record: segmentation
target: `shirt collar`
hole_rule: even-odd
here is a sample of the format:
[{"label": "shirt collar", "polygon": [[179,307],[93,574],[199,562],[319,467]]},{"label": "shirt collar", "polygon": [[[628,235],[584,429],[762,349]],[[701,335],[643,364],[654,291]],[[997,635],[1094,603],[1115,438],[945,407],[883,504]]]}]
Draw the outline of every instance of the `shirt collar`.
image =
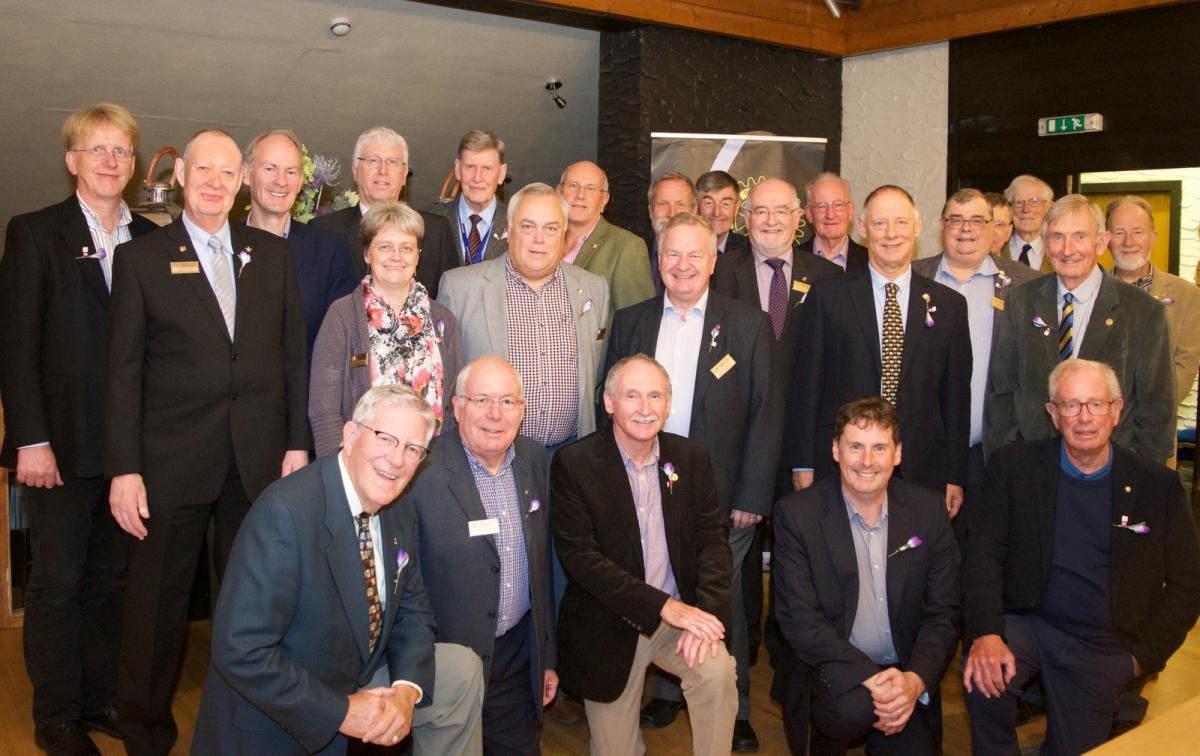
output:
[{"label": "shirt collar", "polygon": [[480,217],[483,224],[490,228],[493,222],[497,207],[496,197],[494,195],[487,205],[481,210],[477,212],[471,210],[461,193],[457,204],[458,208],[458,219],[462,227],[469,231],[470,227],[470,215],[476,214]]},{"label": "shirt collar", "polygon": [[1086,279],[1072,290],[1068,290],[1064,285],[1060,276],[1057,280],[1057,292],[1058,300],[1061,301],[1064,295],[1069,291],[1075,301],[1087,303],[1095,297],[1102,282],[1104,274],[1100,266],[1096,265]]},{"label": "shirt collar", "polygon": [[[993,276],[999,273],[999,268],[995,262],[993,257],[989,253],[982,261],[972,275],[972,277],[980,275],[985,276]],[[957,283],[957,280],[949,270],[947,264],[947,253],[943,251],[937,270],[937,274],[952,279]]]},{"label": "shirt collar", "polygon": [[[95,211],[91,208],[77,191],[75,196],[81,207],[88,221],[89,226],[103,229],[103,225]],[[122,200],[119,204],[119,215],[117,227],[130,225],[132,219],[131,212],[126,203]],[[114,228],[114,232],[118,229]]]},{"label": "shirt collar", "polygon": [[[752,255],[756,265],[757,266],[763,265],[768,258],[767,256],[758,250],[756,246],[752,244],[751,249]],[[794,248],[790,248],[778,257],[784,260],[787,266],[791,266],[794,260],[793,256],[794,252]]]},{"label": "shirt collar", "polygon": [[480,471],[492,477],[498,477],[506,472],[506,468],[510,468],[515,457],[515,446],[511,444],[506,450],[502,461],[497,471],[494,475],[487,468],[470,450],[463,442],[463,449],[469,464],[472,470]]},{"label": "shirt collar", "polygon": [[191,221],[191,220],[185,211],[181,216],[189,236],[197,248],[195,253],[199,254],[201,250],[208,250],[207,244],[209,237],[216,236],[220,239],[226,250],[234,253],[231,235],[230,225],[227,218],[220,229],[216,233],[211,233],[201,228]]},{"label": "shirt collar", "polygon": [[870,526],[866,524],[865,520],[853,505],[843,489],[842,490],[842,496],[848,519],[852,522],[857,517],[864,527],[873,529],[881,526],[887,521],[889,509],[889,504],[887,495],[885,491],[880,519],[875,526]]},{"label": "shirt collar", "polygon": [[341,478],[349,507],[350,512],[354,518],[359,517],[364,511],[360,499],[349,475],[344,458],[345,450],[338,451],[337,458]]},{"label": "shirt collar", "polygon": [[[688,311],[687,316],[698,314],[702,320],[705,314],[710,290],[707,288],[695,304]],[[675,306],[670,299],[669,294],[664,293],[663,300],[663,315],[669,313],[679,316],[682,321],[687,317],[680,314]]]},{"label": "shirt collar", "polygon": [[872,286],[873,289],[882,291],[886,283],[894,283],[898,285],[900,291],[908,290],[911,281],[912,273],[911,265],[899,276],[891,280],[887,279],[872,266],[868,265],[868,269]]},{"label": "shirt collar", "polygon": [[822,249],[819,245],[819,237],[814,237],[813,244],[813,251],[819,256],[831,261],[840,256],[844,257],[847,255],[850,238],[848,234],[835,249]]},{"label": "shirt collar", "polygon": [[1155,273],[1155,267],[1151,264],[1148,271],[1145,275],[1138,278],[1133,282],[1133,285],[1143,290],[1148,292],[1152,283]]},{"label": "shirt collar", "polygon": [[[660,452],[659,441],[657,436],[653,439],[651,452],[650,456],[645,464],[640,467],[657,466]],[[614,439],[616,443],[619,453],[626,468],[639,469],[639,467],[626,452],[619,440],[616,439],[614,433]]]},{"label": "shirt collar", "polygon": [[[510,281],[517,283],[525,287],[531,291],[534,291],[515,269],[509,256],[504,254],[506,275]],[[543,291],[548,286],[554,283],[562,277],[562,263],[556,266],[554,273],[542,286]]]}]

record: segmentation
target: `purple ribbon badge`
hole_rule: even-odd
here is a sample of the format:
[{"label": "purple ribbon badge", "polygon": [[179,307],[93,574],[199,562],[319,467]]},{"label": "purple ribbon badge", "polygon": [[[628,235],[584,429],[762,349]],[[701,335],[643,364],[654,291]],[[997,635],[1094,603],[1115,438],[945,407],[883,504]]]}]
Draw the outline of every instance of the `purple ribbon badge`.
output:
[{"label": "purple ribbon badge", "polygon": [[721,327],[719,323],[713,327],[710,333],[709,351],[717,347],[717,339],[720,333]]},{"label": "purple ribbon badge", "polygon": [[593,302],[592,298],[588,298],[583,305],[582,311],[580,312],[578,317],[582,318],[585,314],[591,310],[593,306]]},{"label": "purple ribbon badge", "polygon": [[918,548],[923,544],[923,540],[919,536],[913,535],[906,543],[899,547],[888,555],[888,559],[902,552]]},{"label": "purple ribbon badge", "polygon": [[251,254],[252,248],[248,246],[238,253],[238,257],[241,263],[238,273],[239,278],[245,268],[251,261]]},{"label": "purple ribbon badge", "polygon": [[540,499],[535,498],[531,500],[527,515],[535,514],[541,507]]},{"label": "purple ribbon badge", "polygon": [[931,314],[937,311],[937,307],[932,305],[931,304],[931,296],[927,292],[922,294],[922,298],[925,304],[925,328],[934,328],[935,322]]},{"label": "purple ribbon badge", "polygon": [[679,479],[679,475],[676,473],[674,465],[670,461],[663,464],[661,468],[667,479],[666,483],[669,493],[673,495],[673,488],[675,484]]},{"label": "purple ribbon badge", "polygon": [[397,568],[395,577],[393,593],[398,592],[402,572],[409,562],[410,557],[407,551],[401,548],[397,552],[396,563],[397,561]]},{"label": "purple ribbon badge", "polygon": [[1130,525],[1128,515],[1122,515],[1120,523],[1112,525],[1114,528],[1125,529],[1137,534],[1142,535],[1146,534],[1150,532],[1150,528],[1144,521]]},{"label": "purple ribbon badge", "polygon": [[74,258],[77,260],[102,260],[108,256],[104,249],[99,249],[94,253],[90,253],[89,247],[85,246],[81,248],[81,256]]},{"label": "purple ribbon badge", "polygon": [[1033,325],[1037,328],[1042,329],[1043,335],[1048,336],[1051,332],[1051,328],[1039,315],[1035,315],[1032,320]]}]

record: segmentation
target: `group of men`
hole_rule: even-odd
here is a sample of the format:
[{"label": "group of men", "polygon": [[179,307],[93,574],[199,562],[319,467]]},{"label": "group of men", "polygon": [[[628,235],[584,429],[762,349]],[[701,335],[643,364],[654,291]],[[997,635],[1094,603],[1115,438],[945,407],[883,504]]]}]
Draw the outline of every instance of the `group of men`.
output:
[{"label": "group of men", "polygon": [[[783,641],[772,654],[790,747],[830,752],[866,737],[870,749],[937,752],[941,737],[939,684],[965,625],[964,677],[978,753],[1011,752],[1020,687],[1040,673],[1050,719],[1047,753],[1076,752],[1109,736],[1120,691],[1162,668],[1200,612],[1200,551],[1180,486],[1163,464],[1173,456],[1174,416],[1200,364],[1200,291],[1150,264],[1154,214],[1134,197],[1116,201],[1105,216],[1078,194],[1059,199],[1036,177],[1018,176],[1002,199],[965,188],[948,198],[940,216],[942,254],[912,261],[923,218],[905,189],[886,184],[867,194],[857,219],[848,182],[823,173],[804,188],[770,177],[745,191],[726,172],[656,177],[647,195],[654,236],[646,241],[604,220],[609,179],[592,161],[568,165],[556,187],[534,182],[503,201],[504,143],[488,131],[467,132],[454,163],[462,194],[427,214],[417,279],[458,317],[468,364],[456,378],[453,421],[432,444],[432,414],[403,386],[377,386],[360,399],[337,453],[311,462],[306,412],[308,351],[329,303],[353,290],[364,273],[358,222],[370,206],[399,199],[408,174],[408,144],[385,126],[364,131],[353,149],[359,204],[302,225],[289,216],[303,176],[300,141],[286,129],[258,135],[244,152],[221,130],[197,133],[175,165],[184,215],[161,230],[131,214],[121,199],[138,149],[138,126],[126,109],[104,103],[71,114],[63,128],[65,159],[77,191],[62,204],[11,219],[0,269],[0,384],[5,410],[4,459],[25,487],[34,549],[24,628],[38,745],[53,754],[96,753],[88,729],[122,737],[129,753],[166,754],[177,738],[171,705],[183,652],[189,592],[207,540],[217,589],[210,671],[192,745],[199,752],[339,752],[355,741],[392,746],[411,732],[417,753],[538,753],[543,708],[582,698],[595,754],[641,752],[640,728],[667,725],[687,702],[696,753],[757,750],[749,697],[759,523],[775,518],[772,615]],[[252,201],[245,226],[228,218],[243,181]],[[640,706],[648,666],[660,669],[649,704]],[[803,247],[794,243],[803,214],[814,234]],[[1096,265],[1109,247],[1116,275]]]}]

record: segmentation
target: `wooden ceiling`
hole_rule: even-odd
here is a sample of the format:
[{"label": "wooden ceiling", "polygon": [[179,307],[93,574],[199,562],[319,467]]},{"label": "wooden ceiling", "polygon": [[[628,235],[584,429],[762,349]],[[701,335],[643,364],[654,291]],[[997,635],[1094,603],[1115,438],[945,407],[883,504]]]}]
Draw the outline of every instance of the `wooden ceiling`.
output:
[{"label": "wooden ceiling", "polygon": [[838,56],[852,55],[924,44],[1042,24],[1186,2],[1182,0],[861,0],[856,11],[843,4],[841,19],[835,19],[822,0],[690,0],[518,0],[523,3],[572,10],[630,21],[651,23],[744,38]]}]

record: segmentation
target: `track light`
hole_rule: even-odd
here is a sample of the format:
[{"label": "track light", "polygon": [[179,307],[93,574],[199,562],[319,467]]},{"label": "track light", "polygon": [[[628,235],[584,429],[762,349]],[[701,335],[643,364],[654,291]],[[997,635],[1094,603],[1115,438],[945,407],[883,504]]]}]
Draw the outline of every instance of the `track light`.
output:
[{"label": "track light", "polygon": [[567,105],[566,100],[559,95],[557,91],[562,87],[562,81],[555,79],[551,79],[546,83],[545,88],[551,95],[553,101],[559,109],[564,109]]}]

